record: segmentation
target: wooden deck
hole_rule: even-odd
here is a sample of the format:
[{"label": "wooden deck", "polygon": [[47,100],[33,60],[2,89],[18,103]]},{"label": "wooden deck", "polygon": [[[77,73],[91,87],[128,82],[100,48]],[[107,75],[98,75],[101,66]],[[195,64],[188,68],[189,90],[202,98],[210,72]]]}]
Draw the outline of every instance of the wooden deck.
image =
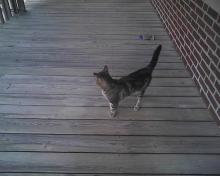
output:
[{"label": "wooden deck", "polygon": [[[0,176],[7,176],[129,176],[190,175],[205,175],[220,174],[220,131],[210,116],[195,86],[180,59],[149,0],[28,0],[27,5],[28,14],[13,18],[0,28]],[[121,104],[118,118],[109,118],[108,113],[108,105],[95,84],[92,72],[99,71],[106,63],[109,67],[110,73],[115,77],[125,75],[147,64],[151,58],[153,51],[158,44],[163,44],[163,49],[159,62],[153,75],[153,81],[144,98],[143,107],[139,112],[133,112],[132,107],[137,99],[133,97],[128,98]],[[140,34],[155,34],[155,41],[137,39]]]}]

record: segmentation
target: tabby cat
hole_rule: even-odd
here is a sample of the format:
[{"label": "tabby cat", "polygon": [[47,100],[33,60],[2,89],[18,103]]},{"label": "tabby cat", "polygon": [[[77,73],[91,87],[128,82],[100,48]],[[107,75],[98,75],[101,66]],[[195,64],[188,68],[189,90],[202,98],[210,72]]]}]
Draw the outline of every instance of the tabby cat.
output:
[{"label": "tabby cat", "polygon": [[134,110],[137,111],[140,109],[141,100],[144,94],[152,79],[152,73],[158,61],[159,55],[162,47],[163,46],[159,45],[154,52],[152,59],[148,65],[147,66],[132,73],[119,79],[113,79],[110,75],[108,71],[108,67],[104,65],[104,69],[101,72],[93,74],[96,76],[96,84],[102,89],[102,93],[104,97],[108,100],[110,107],[110,113],[111,117],[115,117],[117,114],[117,110],[120,100],[124,99],[125,97],[130,95],[133,93],[138,91],[138,97],[136,105],[134,106]]}]

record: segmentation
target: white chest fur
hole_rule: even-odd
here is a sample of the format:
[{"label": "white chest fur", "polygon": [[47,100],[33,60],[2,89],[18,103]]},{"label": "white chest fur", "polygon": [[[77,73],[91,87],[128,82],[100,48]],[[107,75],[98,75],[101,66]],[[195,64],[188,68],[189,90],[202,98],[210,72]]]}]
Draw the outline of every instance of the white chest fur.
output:
[{"label": "white chest fur", "polygon": [[103,90],[102,89],[102,94],[105,98],[105,99],[109,101],[107,96]]}]

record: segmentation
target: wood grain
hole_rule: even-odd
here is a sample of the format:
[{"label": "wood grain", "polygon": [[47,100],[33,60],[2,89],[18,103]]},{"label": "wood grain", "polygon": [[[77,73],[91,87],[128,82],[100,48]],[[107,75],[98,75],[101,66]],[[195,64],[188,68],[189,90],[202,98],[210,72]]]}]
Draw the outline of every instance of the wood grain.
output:
[{"label": "wood grain", "polygon": [[123,154],[102,154],[60,153],[31,153],[27,152],[23,153],[21,152],[17,153],[12,152],[8,153],[4,152],[5,153],[1,153],[2,158],[0,162],[0,168],[1,172],[31,172],[39,172],[39,168],[41,172],[57,173],[55,172],[72,173],[94,173],[94,167],[97,174],[98,173],[128,173],[132,174],[139,173],[143,174],[151,172],[151,174],[162,174],[160,173],[169,174],[173,174],[177,173],[182,174],[217,174],[220,172],[220,168],[218,166],[219,160],[220,162],[219,156],[213,155],[189,155],[167,154],[160,155],[156,154],[129,154],[131,155]]},{"label": "wood grain", "polygon": [[[150,0],[61,0],[27,0],[25,4],[28,12],[24,15],[14,17],[4,25],[0,26],[0,154],[0,175],[5,176],[142,176],[156,176],[179,175],[194,176],[220,174],[219,164],[220,144],[220,132],[210,115],[181,59],[153,7]],[[95,84],[93,73],[101,70],[104,65],[108,65],[111,75],[116,78],[126,75],[148,64],[154,51],[158,44],[162,44],[163,48],[156,68],[153,73],[153,79],[143,100],[142,108],[137,112],[132,111],[136,100],[135,95],[128,98],[120,105],[118,118],[110,118],[108,113],[109,109],[108,104]],[[141,40],[140,35],[154,35],[156,40]]]}]

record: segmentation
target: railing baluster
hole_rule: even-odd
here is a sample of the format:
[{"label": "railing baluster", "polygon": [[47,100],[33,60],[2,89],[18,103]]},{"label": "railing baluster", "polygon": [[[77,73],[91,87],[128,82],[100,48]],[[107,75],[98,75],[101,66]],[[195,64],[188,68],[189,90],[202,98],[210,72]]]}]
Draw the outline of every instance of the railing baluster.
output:
[{"label": "railing baluster", "polygon": [[18,8],[16,0],[10,0],[12,7],[12,12],[13,10],[14,14],[18,14],[19,10],[18,12]]},{"label": "railing baluster", "polygon": [[24,5],[24,0],[17,0],[17,4],[18,6],[19,12],[26,12],[25,3]]},{"label": "railing baluster", "polygon": [[24,0],[0,0],[0,23],[3,24],[5,23],[5,21],[9,20],[10,17],[20,13],[22,13],[26,12],[26,8],[25,5]]},{"label": "railing baluster", "polygon": [[0,5],[0,20],[1,24],[4,24],[5,22],[2,9]]},{"label": "railing baluster", "polygon": [[9,3],[8,0],[3,0],[4,6],[5,6],[5,10],[7,14],[8,18],[10,18],[12,16]]}]

